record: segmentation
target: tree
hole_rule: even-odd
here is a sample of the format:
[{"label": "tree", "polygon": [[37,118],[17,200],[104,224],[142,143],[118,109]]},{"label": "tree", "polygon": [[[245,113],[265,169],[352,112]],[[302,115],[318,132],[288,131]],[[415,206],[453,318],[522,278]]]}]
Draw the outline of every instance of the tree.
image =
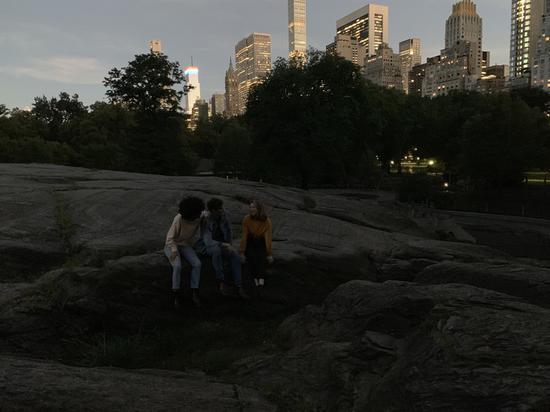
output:
[{"label": "tree", "polygon": [[60,92],[59,98],[53,98],[49,99],[44,96],[35,98],[31,114],[40,122],[42,126],[41,134],[44,139],[54,141],[68,142],[71,134],[69,130],[71,122],[86,114],[87,110],[83,103],[79,101],[79,97],[76,93],[72,96],[65,92]]},{"label": "tree", "polygon": [[215,157],[214,169],[216,173],[231,173],[234,177],[248,170],[248,156],[250,149],[250,138],[249,131],[235,119],[230,119],[228,123],[221,133]]},{"label": "tree", "polygon": [[176,112],[180,111],[180,101],[183,95],[183,90],[176,90],[174,87],[183,82],[183,74],[177,62],[170,62],[166,55],[152,52],[148,54],[136,55],[134,60],[121,69],[115,68],[109,71],[103,82],[108,89],[106,94],[112,104],[122,104],[129,109],[141,112],[152,112],[167,111]]},{"label": "tree", "polygon": [[348,183],[353,177],[358,165],[368,156],[363,139],[359,137],[364,122],[366,86],[358,67],[343,58],[310,51],[306,62],[278,59],[265,81],[253,89],[249,96],[245,118],[250,126],[252,134],[252,173],[258,178],[299,185],[305,189],[315,183]]}]

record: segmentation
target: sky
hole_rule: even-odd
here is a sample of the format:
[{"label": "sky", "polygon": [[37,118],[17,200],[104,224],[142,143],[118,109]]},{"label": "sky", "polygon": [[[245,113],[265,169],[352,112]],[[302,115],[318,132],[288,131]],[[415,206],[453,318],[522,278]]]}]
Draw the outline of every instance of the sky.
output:
[{"label": "sky", "polygon": [[[78,94],[83,102],[88,105],[98,100],[105,100],[105,90],[102,81],[112,67],[124,67],[135,55],[148,52],[148,40],[161,39],[165,53],[171,61],[178,61],[183,68],[190,65],[192,56],[195,65],[199,66],[202,98],[209,99],[214,92],[223,92],[225,71],[238,41],[253,32],[263,32],[272,34],[272,60],[279,56],[286,57],[288,53],[287,14],[287,0],[8,0],[0,0],[0,103],[10,107],[28,108],[37,96],[53,97],[64,91]],[[422,59],[438,55],[444,44],[445,23],[456,0],[385,0],[372,3],[389,5],[389,44],[397,51],[399,41],[418,36],[422,43]],[[484,32],[483,49],[491,51],[491,64],[508,64],[509,56],[511,0],[474,0],[483,19]],[[335,38],[336,20],[367,4],[365,0],[308,0],[308,46],[323,50]]]}]

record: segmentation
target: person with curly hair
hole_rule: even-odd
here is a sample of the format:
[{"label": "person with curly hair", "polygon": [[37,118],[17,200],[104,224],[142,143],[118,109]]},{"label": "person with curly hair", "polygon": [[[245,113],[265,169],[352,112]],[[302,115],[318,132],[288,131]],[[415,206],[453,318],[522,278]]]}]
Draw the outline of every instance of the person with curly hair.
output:
[{"label": "person with curly hair", "polygon": [[262,297],[267,265],[273,263],[272,248],[272,224],[271,220],[267,215],[264,207],[262,203],[256,200],[252,200],[249,205],[249,214],[243,219],[242,226],[242,236],[240,246],[240,251],[241,259],[243,263],[247,262],[250,275],[253,277],[258,296]]},{"label": "person with curly hair", "polygon": [[201,262],[196,253],[193,247],[194,240],[197,234],[200,224],[201,213],[204,211],[205,206],[204,202],[199,198],[190,196],[184,198],[179,204],[179,212],[174,218],[171,226],[166,236],[166,240],[164,252],[172,267],[172,289],[174,296],[174,307],[178,310],[181,306],[181,285],[182,257],[191,265],[190,282],[190,287],[192,291],[192,302],[197,307],[201,306],[199,295],[199,288],[201,272]]}]

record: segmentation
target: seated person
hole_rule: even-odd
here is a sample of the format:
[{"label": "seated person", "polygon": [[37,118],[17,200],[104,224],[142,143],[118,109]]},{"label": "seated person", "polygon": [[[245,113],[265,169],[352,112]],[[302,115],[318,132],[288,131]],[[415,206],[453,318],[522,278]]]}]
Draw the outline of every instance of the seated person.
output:
[{"label": "seated person", "polygon": [[199,250],[212,258],[212,262],[215,272],[216,278],[219,284],[219,289],[222,294],[227,294],[227,287],[225,283],[225,278],[223,260],[225,258],[229,260],[235,285],[238,289],[238,293],[241,298],[249,299],[242,285],[242,277],[241,260],[239,254],[232,246],[232,234],[231,225],[223,206],[223,201],[218,198],[212,198],[207,203],[207,212],[202,216]]}]

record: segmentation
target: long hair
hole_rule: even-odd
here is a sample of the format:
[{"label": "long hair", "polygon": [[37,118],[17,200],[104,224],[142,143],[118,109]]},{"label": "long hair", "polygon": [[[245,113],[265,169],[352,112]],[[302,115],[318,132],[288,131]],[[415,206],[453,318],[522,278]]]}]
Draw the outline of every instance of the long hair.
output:
[{"label": "long hair", "polygon": [[253,220],[266,221],[268,217],[264,206],[263,203],[255,199],[250,200],[250,204],[254,204],[255,205],[257,210],[257,214],[254,216],[250,216]]}]

